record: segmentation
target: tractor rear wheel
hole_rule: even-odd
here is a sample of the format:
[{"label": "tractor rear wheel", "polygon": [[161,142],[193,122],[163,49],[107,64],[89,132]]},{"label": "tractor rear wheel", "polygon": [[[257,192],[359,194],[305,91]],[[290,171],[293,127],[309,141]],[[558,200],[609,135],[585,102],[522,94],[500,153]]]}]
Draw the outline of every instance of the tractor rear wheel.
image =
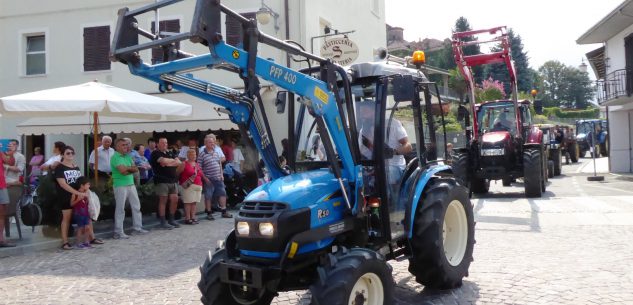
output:
[{"label": "tractor rear wheel", "polygon": [[541,151],[540,149],[532,148],[524,149],[523,156],[524,184],[525,192],[527,197],[541,197],[543,192],[542,188],[544,183],[543,173],[544,169]]},{"label": "tractor rear wheel", "polygon": [[468,197],[468,190],[451,179],[441,179],[437,178],[430,181],[423,195],[423,200],[418,204],[413,224],[413,232],[410,243],[409,271],[416,276],[416,281],[430,288],[448,289],[461,286],[463,277],[468,276],[468,270],[471,263],[474,243],[474,219],[472,205]]},{"label": "tractor rear wheel", "polygon": [[245,304],[254,305],[267,305],[271,303],[276,294],[264,289],[258,289],[248,288],[246,292],[240,286],[225,284],[220,281],[220,263],[228,259],[226,249],[217,249],[211,258],[207,257],[204,263],[200,268],[201,278],[198,283],[198,287],[202,294],[201,302],[206,305],[241,305]]},{"label": "tractor rear wheel", "polygon": [[569,151],[570,158],[572,162],[573,163],[577,163],[580,157],[580,155],[578,143],[575,142],[568,146],[569,147],[568,151]]},{"label": "tractor rear wheel", "polygon": [[318,273],[320,277],[310,288],[312,295],[312,304],[329,305],[337,305],[360,304],[371,305],[392,304],[394,285],[391,268],[386,262],[383,256],[369,249],[355,248],[350,250],[343,248],[336,253],[328,255],[325,265],[318,267]]},{"label": "tractor rear wheel", "polygon": [[554,168],[553,175],[558,177],[561,173],[562,165],[562,158],[561,151],[560,149],[557,149],[549,151],[552,155],[552,160],[554,164]]}]

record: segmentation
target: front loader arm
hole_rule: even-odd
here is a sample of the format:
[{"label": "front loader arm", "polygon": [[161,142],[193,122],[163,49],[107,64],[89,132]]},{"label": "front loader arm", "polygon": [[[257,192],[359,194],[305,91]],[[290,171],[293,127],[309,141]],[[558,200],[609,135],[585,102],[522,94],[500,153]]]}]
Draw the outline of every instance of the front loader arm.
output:
[{"label": "front loader arm", "polygon": [[[295,46],[276,39],[258,31],[254,20],[249,20],[221,5],[219,0],[198,0],[190,33],[162,33],[155,35],[139,28],[135,16],[172,4],[181,0],[164,0],[131,11],[126,8],[119,10],[119,16],[110,54],[111,60],[126,63],[132,73],[168,87],[172,86],[181,91],[195,96],[225,108],[232,121],[250,132],[273,178],[278,178],[284,175],[279,166],[270,130],[265,118],[263,124],[254,118],[255,100],[262,106],[259,94],[259,77],[304,98],[307,108],[317,121],[322,120],[333,142],[327,136],[322,139],[329,152],[332,167],[342,186],[342,179],[352,182],[356,181],[355,162],[350,149],[350,134],[345,125],[354,121],[353,117],[347,118],[339,108],[342,102],[337,90],[334,70],[343,70],[327,60],[303,51]],[[262,42],[292,54],[298,55],[320,62],[322,78],[327,75],[325,81],[293,70],[266,59],[257,56],[257,42]],[[245,83],[245,93],[207,81],[195,78],[187,72],[197,69],[227,68],[238,73]],[[224,42],[221,35],[220,20],[221,12],[239,19],[243,23],[244,35],[244,49],[231,46]],[[174,43],[187,39],[209,46],[209,54],[193,56],[176,49]],[[150,65],[142,62],[138,51],[157,47],[163,48],[167,62]],[[139,44],[139,35],[150,39],[151,41]],[[342,172],[338,165],[337,157],[342,161]]]}]

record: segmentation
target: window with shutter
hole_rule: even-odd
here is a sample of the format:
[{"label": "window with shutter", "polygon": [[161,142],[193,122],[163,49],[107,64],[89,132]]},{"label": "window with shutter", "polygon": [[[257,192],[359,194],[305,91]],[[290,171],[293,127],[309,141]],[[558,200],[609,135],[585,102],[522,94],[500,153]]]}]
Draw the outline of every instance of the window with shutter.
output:
[{"label": "window with shutter", "polygon": [[[235,46],[241,44],[243,40],[242,32],[243,32],[241,23],[237,19],[227,15],[225,24],[226,26],[226,33],[225,42],[230,45]],[[241,15],[248,19],[252,19],[256,18],[256,12],[250,13],[242,13]]]},{"label": "window with shutter", "polygon": [[110,39],[110,26],[98,26],[96,27],[87,27],[83,29],[84,45],[84,71],[94,71],[111,70],[111,63],[109,59]]},{"label": "window with shutter", "polygon": [[[163,20],[159,22],[160,27],[159,28],[161,32],[180,33],[180,20],[176,19],[171,20]],[[159,47],[155,48],[152,48],[152,64],[164,62],[163,53],[163,49]],[[151,30],[153,34],[155,31],[155,23],[153,20],[151,24]],[[176,44],[176,48],[179,49],[181,43],[177,42]]]}]

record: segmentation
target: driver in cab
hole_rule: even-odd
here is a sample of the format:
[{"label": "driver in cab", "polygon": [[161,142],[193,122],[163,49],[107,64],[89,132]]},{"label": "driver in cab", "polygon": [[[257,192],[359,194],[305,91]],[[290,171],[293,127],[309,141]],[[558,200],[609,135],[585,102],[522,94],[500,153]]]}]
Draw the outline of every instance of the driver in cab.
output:
[{"label": "driver in cab", "polygon": [[[389,131],[386,135],[385,158],[388,159],[389,180],[398,181],[403,172],[406,165],[404,156],[412,151],[412,146],[408,139],[407,133],[401,122],[393,118],[387,127]],[[368,101],[358,102],[359,114],[359,143],[360,149],[363,159],[372,159],[374,144],[374,109],[375,103]]]},{"label": "driver in cab", "polygon": [[509,111],[508,113],[507,109],[502,111],[494,121],[491,131],[511,131],[514,123],[513,122],[510,118]]}]

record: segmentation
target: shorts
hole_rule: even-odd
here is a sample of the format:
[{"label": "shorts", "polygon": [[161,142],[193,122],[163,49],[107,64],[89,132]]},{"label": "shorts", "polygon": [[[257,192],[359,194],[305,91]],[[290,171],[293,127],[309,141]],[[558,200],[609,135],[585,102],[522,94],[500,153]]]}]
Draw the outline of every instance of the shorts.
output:
[{"label": "shorts", "polygon": [[73,214],[73,221],[75,225],[79,228],[85,227],[89,225],[90,223],[90,218],[91,217],[78,214]]},{"label": "shorts", "polygon": [[215,196],[217,197],[221,197],[226,196],[226,192],[224,183],[220,180],[210,180],[210,184],[205,184],[204,189],[205,199],[210,199]]},{"label": "shorts", "polygon": [[58,196],[56,200],[58,200],[58,205],[60,209],[61,210],[65,210],[72,209],[71,202],[70,204],[71,198],[71,194],[64,191],[63,190],[64,194],[62,196]]},{"label": "shorts", "polygon": [[201,197],[202,190],[202,186],[195,184],[191,184],[187,189],[181,188],[181,194],[183,203],[196,203],[200,201]]},{"label": "shorts", "polygon": [[178,194],[178,184],[176,183],[157,183],[155,186],[155,191],[156,195],[161,196],[166,196],[174,194]]},{"label": "shorts", "polygon": [[5,187],[4,189],[0,189],[0,204],[7,205],[8,205],[10,201],[8,191]]}]

